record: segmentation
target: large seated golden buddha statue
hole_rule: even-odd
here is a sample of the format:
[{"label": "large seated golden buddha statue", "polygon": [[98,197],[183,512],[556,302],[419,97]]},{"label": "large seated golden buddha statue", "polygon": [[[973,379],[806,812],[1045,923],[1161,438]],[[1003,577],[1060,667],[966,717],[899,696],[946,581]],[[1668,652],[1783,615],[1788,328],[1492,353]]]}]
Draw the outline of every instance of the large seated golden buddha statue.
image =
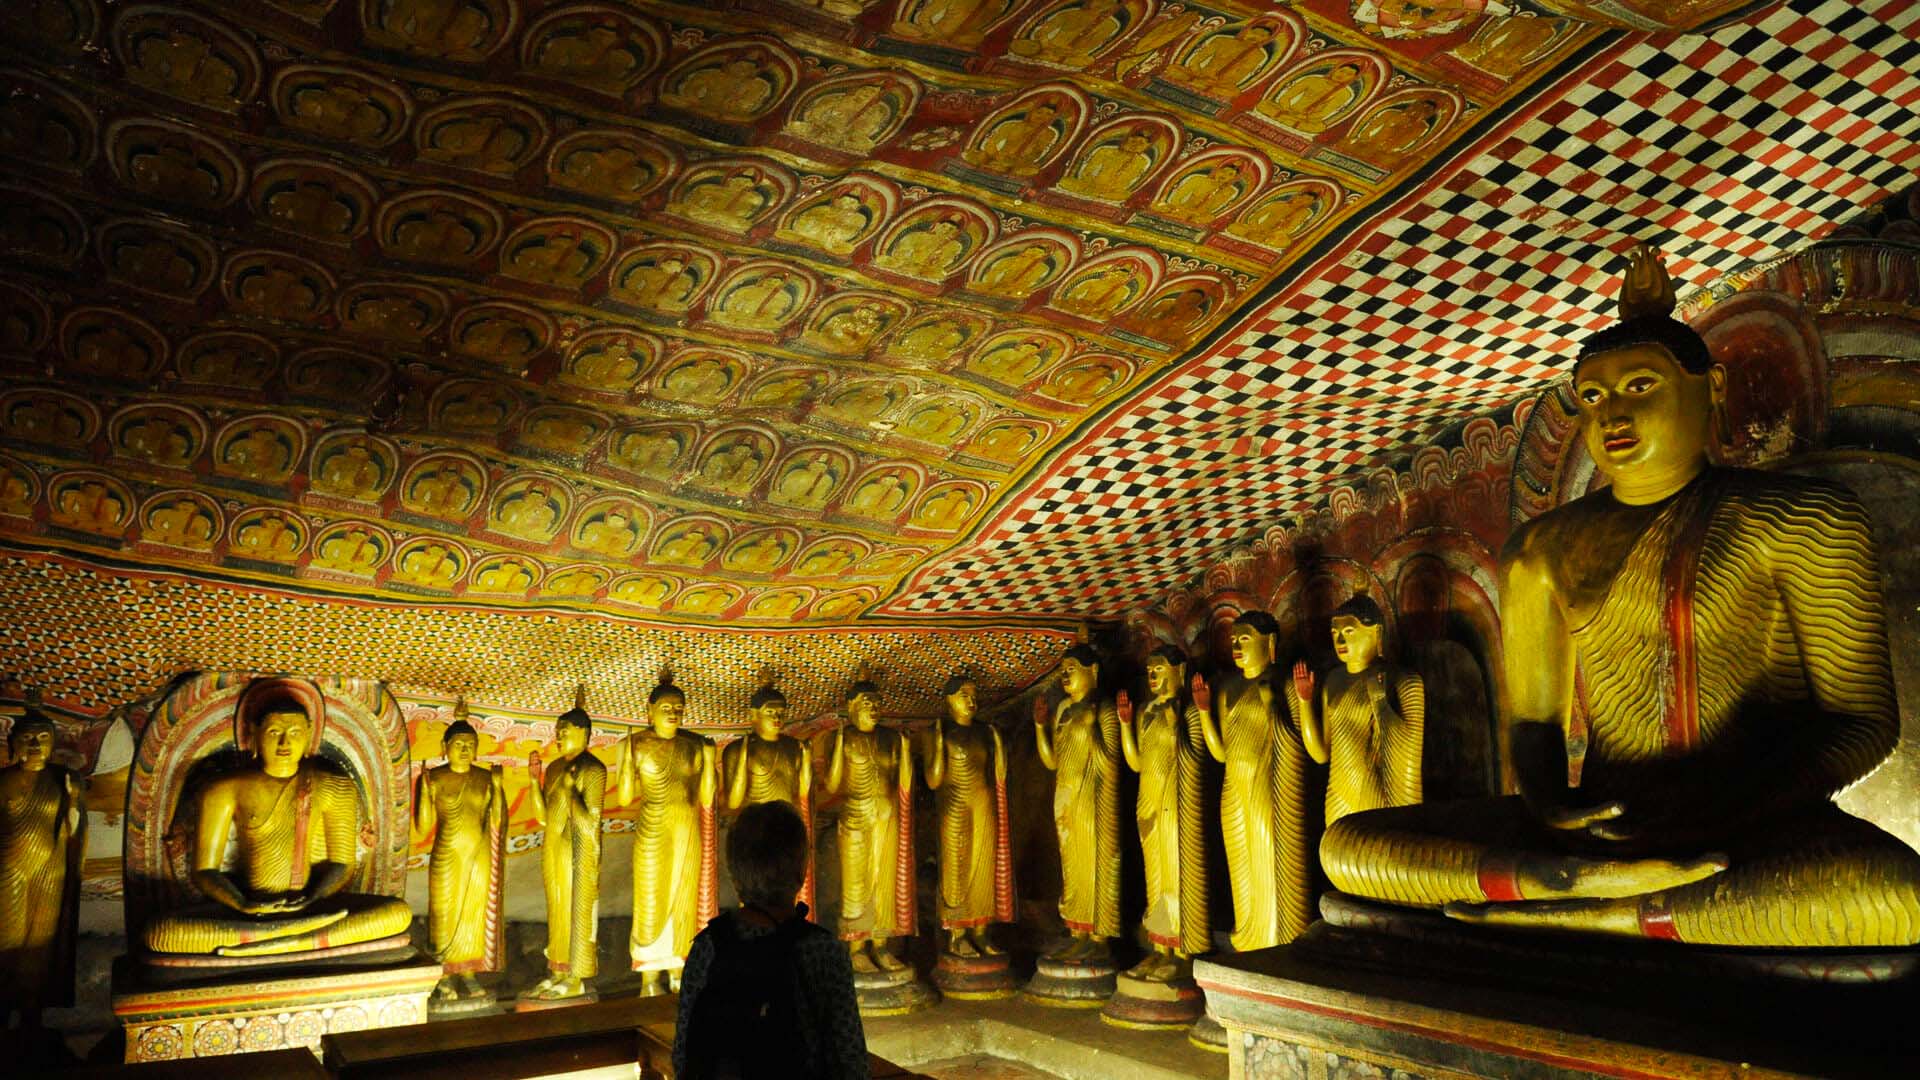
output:
[{"label": "large seated golden buddha statue", "polygon": [[1587,339],[1573,373],[1586,447],[1609,484],[1516,530],[1501,558],[1500,597],[1507,716],[1520,795],[1351,813],[1329,827],[1320,850],[1328,878],[1344,893],[1483,923],[1726,946],[1885,947],[1920,943],[1920,856],[1895,837],[1836,808],[1832,796],[1870,771],[1895,748],[1898,722],[1875,552],[1866,514],[1851,493],[1825,482],[1711,464],[1712,444],[1731,441],[1723,405],[1727,377],[1696,332],[1673,318],[1674,292],[1653,251],[1636,251],[1623,289],[1622,322]]},{"label": "large seated golden buddha statue", "polygon": [[412,914],[403,899],[348,892],[358,867],[362,825],[361,793],[354,779],[317,754],[320,717],[287,680],[260,679],[250,684],[237,700],[234,728],[242,763],[207,778],[183,798],[174,833],[189,851],[189,880],[203,902],[150,915],[140,938],[156,963],[196,956],[297,958],[302,954],[378,942],[404,948]]}]

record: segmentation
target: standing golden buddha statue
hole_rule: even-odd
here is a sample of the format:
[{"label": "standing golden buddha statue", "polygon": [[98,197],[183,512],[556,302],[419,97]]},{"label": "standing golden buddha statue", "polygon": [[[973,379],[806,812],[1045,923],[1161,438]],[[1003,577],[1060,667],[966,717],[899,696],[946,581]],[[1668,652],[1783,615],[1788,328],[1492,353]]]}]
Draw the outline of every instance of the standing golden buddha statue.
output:
[{"label": "standing golden buddha statue", "polygon": [[1010,837],[1008,829],[1005,750],[998,730],[976,723],[977,683],[963,675],[954,675],[942,688],[949,719],[933,724],[925,770],[926,783],[936,794],[936,816],[939,823],[939,887],[938,917],[947,935],[934,971],[934,981],[947,995],[969,999],[1002,998],[1013,993],[1013,980],[1006,952],[993,944],[987,932],[988,924],[1014,922]]},{"label": "standing golden buddha statue", "polygon": [[876,713],[878,686],[863,679],[849,690],[844,704],[848,723],[835,730],[826,778],[826,791],[845,796],[837,824],[841,877],[839,935],[848,944],[850,961],[855,974],[900,970],[905,966],[886,948],[889,938],[911,934],[913,923],[911,816],[912,759],[904,732],[878,729]]},{"label": "standing golden buddha statue", "polygon": [[1064,697],[1049,713],[1044,699],[1035,700],[1036,747],[1042,764],[1056,773],[1053,807],[1061,863],[1062,889],[1059,910],[1071,937],[1066,947],[1045,957],[1026,994],[1048,1004],[1095,1005],[1113,992],[1113,969],[1107,940],[1119,934],[1119,889],[1120,883],[1119,814],[1120,722],[1113,702],[1096,698],[1101,660],[1091,647],[1083,644],[1068,651],[1059,668]]},{"label": "standing golden buddha statue", "polygon": [[1361,593],[1332,613],[1331,630],[1335,654],[1342,663],[1316,692],[1315,681],[1304,661],[1296,662],[1287,692],[1289,707],[1298,719],[1306,752],[1319,764],[1329,765],[1324,817],[1328,825],[1354,811],[1421,802],[1425,698],[1424,683],[1418,674],[1398,671],[1382,659],[1384,616],[1376,602]]},{"label": "standing golden buddha statue", "polygon": [[1395,904],[1438,908],[1465,921],[1715,945],[1768,947],[1905,946],[1920,942],[1920,856],[1889,834],[1836,808],[1831,796],[1875,767],[1895,746],[1898,728],[1878,569],[1867,515],[1851,493],[1821,481],[1712,465],[1710,446],[1729,437],[1722,405],[1727,378],[1695,331],[1671,317],[1674,293],[1654,251],[1636,250],[1622,292],[1622,323],[1587,338],[1572,374],[1587,450],[1609,485],[1519,527],[1502,553],[1500,583],[1505,701],[1521,795],[1367,811],[1346,816],[1327,832],[1321,856],[1334,885],[1351,894]]},{"label": "standing golden buddha statue", "polygon": [[867,1015],[899,1015],[931,1004],[938,998],[886,947],[890,938],[912,935],[916,922],[912,828],[912,751],[904,731],[878,728],[876,712],[879,687],[863,678],[849,689],[844,703],[848,722],[835,730],[826,778],[826,791],[844,797],[836,828],[840,868],[839,935],[847,944],[861,1011]]},{"label": "standing golden buddha statue", "polygon": [[1144,858],[1147,908],[1143,921],[1152,952],[1118,980],[1116,994],[1103,1011],[1103,1020],[1129,1027],[1185,1027],[1200,1016],[1204,1000],[1192,977],[1191,957],[1211,950],[1205,829],[1205,770],[1209,757],[1204,714],[1185,696],[1188,657],[1178,646],[1164,645],[1150,653],[1146,666],[1148,700],[1136,719],[1124,693],[1119,703],[1121,746],[1127,766],[1140,775],[1135,814]]},{"label": "standing golden buddha statue", "polygon": [[686,699],[667,672],[651,692],[648,705],[649,726],[635,729],[621,743],[616,768],[619,803],[636,807],[633,864],[633,913],[629,950],[633,969],[642,972],[643,996],[678,990],[681,970],[694,935],[714,913],[717,901],[714,802],[718,790],[715,747],[707,738],[682,728]]},{"label": "standing golden buddha statue", "polygon": [[606,767],[590,752],[591,718],[584,708],[584,687],[573,708],[555,721],[555,759],[544,767],[537,751],[530,755],[530,800],[535,819],[543,828],[542,872],[546,899],[548,939],[545,951],[550,975],[522,995],[522,1002],[541,1002],[594,996],[583,983],[597,974],[597,914],[602,836],[601,824],[607,777]]},{"label": "standing golden buddha statue", "polygon": [[80,862],[85,814],[80,800],[85,782],[52,760],[56,739],[55,725],[47,717],[31,710],[15,720],[8,734],[8,765],[0,771],[0,1003],[0,1030],[4,1030],[9,1011],[19,1011],[26,1026],[37,1029],[43,1007],[71,1004]]},{"label": "standing golden buddha statue", "polygon": [[442,1011],[465,1001],[490,1006],[492,997],[478,984],[473,972],[501,970],[504,958],[504,923],[501,914],[504,868],[506,800],[500,771],[476,763],[480,742],[462,699],[455,704],[455,719],[441,735],[447,763],[423,771],[415,798],[415,828],[421,835],[433,837],[429,861],[429,936],[434,956],[443,963],[443,977],[430,1003]]},{"label": "standing golden buddha statue", "polygon": [[[764,802],[785,801],[797,808],[812,837],[811,758],[807,744],[781,732],[786,717],[787,701],[769,680],[750,698],[749,707],[752,731],[721,748],[720,773],[726,788],[726,806],[729,811]],[[800,898],[811,912],[815,897],[814,856],[810,845],[807,874]]]},{"label": "standing golden buddha statue", "polygon": [[1230,629],[1229,641],[1235,672],[1224,674],[1216,691],[1194,680],[1195,702],[1205,715],[1204,738],[1211,755],[1225,766],[1221,795],[1221,816],[1235,917],[1231,946],[1241,952],[1287,943],[1303,933],[1312,920],[1313,861],[1309,843],[1313,823],[1308,820],[1306,754],[1275,678],[1274,654],[1278,627],[1270,614],[1258,610],[1241,613]]},{"label": "standing golden buddha statue", "polygon": [[[150,953],[287,959],[303,953],[384,940],[405,949],[412,915],[405,900],[345,892],[358,864],[361,798],[355,781],[308,751],[318,745],[322,717],[309,714],[308,705],[275,679],[251,682],[236,704],[239,749],[254,754],[253,764],[211,780],[199,793],[191,840],[191,882],[209,902],[151,918],[144,929],[144,945]],[[230,842],[235,855],[230,871],[226,859]]]}]

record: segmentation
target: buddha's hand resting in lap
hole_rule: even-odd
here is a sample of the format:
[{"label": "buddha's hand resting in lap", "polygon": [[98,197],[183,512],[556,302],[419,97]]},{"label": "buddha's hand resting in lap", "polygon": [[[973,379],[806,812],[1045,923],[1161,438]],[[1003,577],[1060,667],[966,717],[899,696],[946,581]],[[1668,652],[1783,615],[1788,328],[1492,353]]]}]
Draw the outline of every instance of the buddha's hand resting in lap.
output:
[{"label": "buddha's hand resting in lap", "polygon": [[1572,832],[1583,832],[1598,839],[1614,841],[1631,839],[1631,833],[1626,823],[1619,821],[1627,811],[1623,802],[1615,800],[1597,804],[1574,806],[1559,806],[1544,808],[1542,812],[1543,823],[1554,829]]},{"label": "buddha's hand resting in lap", "polygon": [[300,892],[287,892],[266,895],[249,901],[242,909],[245,914],[260,916],[287,914],[304,910],[309,904],[309,898]]}]

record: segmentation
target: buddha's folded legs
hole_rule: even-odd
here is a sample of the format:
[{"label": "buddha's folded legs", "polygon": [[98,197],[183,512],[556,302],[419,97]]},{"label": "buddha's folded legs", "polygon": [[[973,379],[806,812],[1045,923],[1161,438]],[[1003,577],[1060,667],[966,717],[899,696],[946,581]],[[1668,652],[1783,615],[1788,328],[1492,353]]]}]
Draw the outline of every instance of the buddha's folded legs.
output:
[{"label": "buddha's folded legs", "polygon": [[1615,859],[1566,852],[1547,830],[1530,819],[1516,797],[1384,809],[1351,815],[1330,827],[1321,847],[1328,878],[1344,892],[1396,904],[1443,907],[1453,917],[1494,924],[1660,938],[1694,943],[1772,947],[1900,946],[1920,943],[1920,856],[1890,835],[1827,804],[1765,829],[1721,853],[1672,858]]},{"label": "buddha's folded legs", "polygon": [[227,956],[279,955],[377,940],[405,933],[413,915],[404,901],[385,897],[349,895],[330,898],[301,913],[278,918],[254,919],[214,904],[205,904],[153,919],[146,928],[145,943],[151,952],[196,955],[217,954]]}]

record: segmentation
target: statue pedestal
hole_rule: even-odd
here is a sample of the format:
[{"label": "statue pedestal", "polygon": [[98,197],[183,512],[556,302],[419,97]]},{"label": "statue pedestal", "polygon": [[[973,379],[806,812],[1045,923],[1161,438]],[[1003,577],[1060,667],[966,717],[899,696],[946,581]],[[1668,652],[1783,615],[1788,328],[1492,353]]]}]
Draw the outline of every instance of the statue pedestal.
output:
[{"label": "statue pedestal", "polygon": [[1210,1052],[1224,1054],[1228,1052],[1228,1033],[1226,1027],[1209,1011],[1204,1011],[1187,1031],[1188,1042],[1196,1047]]},{"label": "statue pedestal", "polygon": [[1114,994],[1116,987],[1116,969],[1110,958],[1104,956],[1087,960],[1067,960],[1043,956],[1037,962],[1036,973],[1021,993],[1025,998],[1045,1005],[1068,1008],[1099,1008]]},{"label": "statue pedestal", "polygon": [[969,957],[940,952],[932,975],[932,981],[946,997],[962,1000],[993,1000],[1011,997],[1018,992],[1018,981],[1011,968],[1009,956],[1002,954]]},{"label": "statue pedestal", "polygon": [[1181,1029],[1190,1027],[1205,1011],[1205,999],[1197,984],[1189,977],[1166,980],[1151,980],[1123,973],[1116,976],[1114,994],[1101,1009],[1101,1020],[1118,1027],[1146,1029]]},{"label": "statue pedestal", "polygon": [[568,997],[555,999],[533,998],[522,996],[515,999],[512,1006],[514,1012],[536,1012],[597,1003],[599,999],[598,992],[588,987],[583,993]]},{"label": "statue pedestal", "polygon": [[859,1010],[863,1017],[904,1015],[926,1009],[939,1002],[940,994],[935,988],[919,978],[911,966],[895,971],[855,972],[853,978]]},{"label": "statue pedestal", "polygon": [[260,969],[243,975],[212,968],[209,980],[157,985],[128,956],[117,959],[113,974],[113,1010],[126,1031],[126,1063],[200,1057],[295,1047],[315,1050],[325,1034],[421,1023],[427,1020],[427,998],[443,974],[439,962],[413,960],[368,967],[343,966],[294,970],[262,976]]},{"label": "statue pedestal", "polygon": [[[1801,1074],[1839,1077],[1904,1075],[1920,1055],[1920,1034],[1909,1020],[1920,997],[1920,980],[1900,979],[1869,985],[1739,978],[1688,961],[1693,950],[1656,943],[1505,936],[1533,953],[1526,962],[1478,944],[1479,964],[1456,968],[1464,950],[1322,923],[1291,945],[1196,963],[1195,977],[1206,992],[1209,1014],[1225,1024],[1233,1076],[1396,1075],[1563,1080],[1607,1076],[1770,1076]],[[1638,954],[1650,945],[1663,962],[1659,970],[1597,965],[1587,953]],[[1461,927],[1467,938],[1501,938],[1478,928]]]}]

